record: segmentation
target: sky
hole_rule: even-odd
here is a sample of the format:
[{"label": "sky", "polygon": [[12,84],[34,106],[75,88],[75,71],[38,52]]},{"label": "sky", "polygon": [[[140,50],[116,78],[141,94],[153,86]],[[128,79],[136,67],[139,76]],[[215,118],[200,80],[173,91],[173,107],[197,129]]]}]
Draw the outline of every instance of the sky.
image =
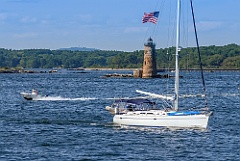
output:
[{"label": "sky", "polygon": [[[55,49],[71,47],[80,47],[95,48],[103,50],[113,50],[128,51],[143,50],[145,41],[151,36],[156,44],[156,48],[162,48],[174,46],[174,29],[176,4],[176,0],[0,0],[0,48],[13,49]],[[239,8],[240,4],[240,0],[193,0],[196,21],[200,46],[204,46],[215,45],[220,46],[232,43],[240,44],[240,13]],[[181,20],[184,20],[181,24],[181,40],[182,46],[195,46],[191,16],[191,11],[189,5],[189,0],[182,0],[182,9]],[[145,12],[149,13],[155,11],[160,11],[157,25],[151,23],[142,23],[142,17]]]}]

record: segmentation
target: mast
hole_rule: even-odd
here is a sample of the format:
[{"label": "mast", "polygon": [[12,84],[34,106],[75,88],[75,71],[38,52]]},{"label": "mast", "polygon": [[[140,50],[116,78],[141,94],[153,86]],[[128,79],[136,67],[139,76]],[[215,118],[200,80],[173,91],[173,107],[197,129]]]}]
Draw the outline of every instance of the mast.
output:
[{"label": "mast", "polygon": [[176,46],[175,61],[176,61],[175,64],[175,95],[174,106],[174,110],[178,111],[178,106],[179,90],[179,43],[180,39],[179,35],[180,31],[180,1],[182,0],[178,0],[177,5],[177,9],[176,26]]}]

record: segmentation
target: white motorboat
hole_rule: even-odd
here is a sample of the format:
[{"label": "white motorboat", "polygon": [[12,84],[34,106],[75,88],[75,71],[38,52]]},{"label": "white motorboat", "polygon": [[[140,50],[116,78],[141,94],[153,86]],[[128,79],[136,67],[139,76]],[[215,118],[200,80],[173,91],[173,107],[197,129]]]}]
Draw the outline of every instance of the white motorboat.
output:
[{"label": "white motorboat", "polygon": [[21,96],[25,99],[28,100],[32,100],[44,97],[48,97],[47,96],[43,96],[39,95],[37,90],[33,89],[31,93],[25,92],[20,92]]}]

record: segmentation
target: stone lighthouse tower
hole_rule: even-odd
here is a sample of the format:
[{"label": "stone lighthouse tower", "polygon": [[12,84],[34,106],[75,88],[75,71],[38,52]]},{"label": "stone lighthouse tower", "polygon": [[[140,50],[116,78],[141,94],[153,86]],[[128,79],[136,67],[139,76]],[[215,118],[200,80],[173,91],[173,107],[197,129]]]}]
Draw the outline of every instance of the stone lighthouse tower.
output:
[{"label": "stone lighthouse tower", "polygon": [[155,43],[154,45],[153,41],[151,37],[147,40],[149,41],[143,45],[145,46],[144,49],[144,57],[142,73],[142,78],[154,78],[157,74],[156,64],[155,47]]}]

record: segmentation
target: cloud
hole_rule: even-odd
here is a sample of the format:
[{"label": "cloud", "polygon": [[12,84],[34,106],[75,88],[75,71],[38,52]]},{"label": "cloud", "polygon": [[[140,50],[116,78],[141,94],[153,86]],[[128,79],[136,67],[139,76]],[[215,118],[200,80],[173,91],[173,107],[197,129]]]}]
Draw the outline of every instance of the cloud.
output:
[{"label": "cloud", "polygon": [[0,21],[3,21],[7,19],[8,15],[5,13],[0,13]]},{"label": "cloud", "polygon": [[224,24],[222,22],[212,21],[201,21],[197,23],[197,29],[203,31],[207,31],[214,30],[219,28]]},{"label": "cloud", "polygon": [[147,28],[145,27],[128,27],[124,29],[124,33],[137,33],[146,32],[147,30]]},{"label": "cloud", "polygon": [[32,17],[26,16],[27,17],[22,17],[20,20],[20,22],[27,23],[36,23],[37,21],[37,19]]},{"label": "cloud", "polygon": [[34,38],[38,36],[38,34],[37,33],[29,32],[31,33],[27,33],[15,34],[14,37],[17,38],[23,39],[30,38]]},{"label": "cloud", "polygon": [[0,14],[0,21],[5,21],[11,18],[17,17],[15,16],[18,14],[10,13],[3,12],[1,13]]},{"label": "cloud", "polygon": [[1,14],[0,12],[0,24],[4,24],[5,25],[9,23],[17,21],[16,20],[17,14],[13,13],[2,12]]},{"label": "cloud", "polygon": [[84,20],[87,21],[92,19],[92,16],[88,14],[84,14],[80,15],[77,15],[80,20]]}]

